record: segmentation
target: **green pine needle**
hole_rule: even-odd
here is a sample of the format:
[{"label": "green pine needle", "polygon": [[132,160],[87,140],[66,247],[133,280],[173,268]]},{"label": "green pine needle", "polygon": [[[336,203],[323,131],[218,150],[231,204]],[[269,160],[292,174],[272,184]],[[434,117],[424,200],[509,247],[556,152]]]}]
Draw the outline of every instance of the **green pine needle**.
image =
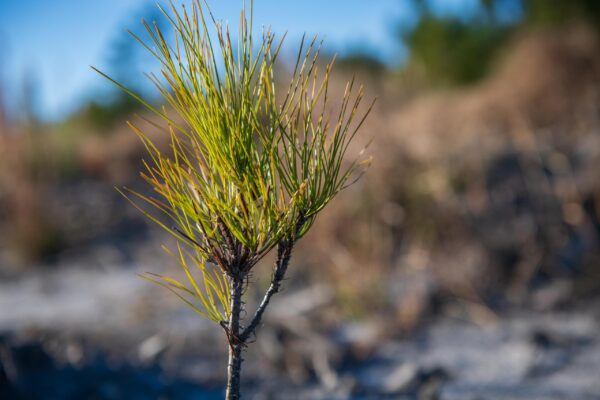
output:
[{"label": "green pine needle", "polygon": [[[160,8],[171,23],[173,42],[154,24],[143,22],[151,38],[148,44],[135,37],[160,63],[160,73],[147,75],[165,99],[166,107],[159,108],[99,71],[167,123],[171,143],[168,150],[160,149],[146,133],[132,123],[129,124],[144,144],[149,156],[142,177],[153,187],[158,199],[127,190],[126,196],[151,219],[176,237],[179,243],[175,257],[184,269],[189,286],[164,276],[148,273],[144,277],[167,288],[201,315],[218,323],[229,318],[229,277],[247,274],[255,264],[285,238],[299,238],[310,228],[316,216],[350,181],[365,161],[345,162],[345,153],[372,106],[359,116],[359,106],[363,97],[362,87],[355,90],[354,81],[348,82],[338,113],[329,113],[330,105],[328,89],[333,61],[319,74],[319,45],[316,38],[301,42],[291,79],[282,93],[276,77],[277,61],[282,44],[269,29],[265,29],[256,44],[252,34],[252,1],[249,10],[242,10],[237,40],[233,40],[227,26],[214,18],[209,8],[199,0],[195,0],[191,10],[170,4],[170,11]],[[149,213],[143,205],[149,206],[158,212]],[[191,251],[184,251],[181,246],[187,246]],[[166,217],[170,224],[162,222]]]}]

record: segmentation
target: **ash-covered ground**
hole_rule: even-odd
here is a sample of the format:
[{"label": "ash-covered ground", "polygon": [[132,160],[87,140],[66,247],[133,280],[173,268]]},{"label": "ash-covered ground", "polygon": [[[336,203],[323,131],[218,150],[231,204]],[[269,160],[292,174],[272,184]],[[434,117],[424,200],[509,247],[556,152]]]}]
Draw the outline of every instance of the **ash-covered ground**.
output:
[{"label": "ash-covered ground", "polygon": [[[597,304],[543,312],[511,312],[501,316],[491,312],[477,321],[449,315],[432,320],[408,335],[398,331],[382,318],[328,322],[322,311],[334,298],[333,288],[324,284],[286,290],[278,296],[256,338],[247,350],[243,373],[246,399],[449,399],[598,399],[600,391],[600,322]],[[0,399],[218,399],[223,397],[226,356],[226,345],[221,328],[202,319],[186,308],[182,308],[166,294],[136,276],[136,266],[121,268],[105,266],[82,268],[72,265],[19,276],[0,282]]]}]

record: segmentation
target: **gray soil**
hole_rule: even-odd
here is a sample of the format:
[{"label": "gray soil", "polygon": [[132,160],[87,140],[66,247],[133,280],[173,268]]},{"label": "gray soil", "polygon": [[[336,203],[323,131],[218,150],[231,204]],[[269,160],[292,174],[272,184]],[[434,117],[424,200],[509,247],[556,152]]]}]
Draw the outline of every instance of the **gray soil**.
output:
[{"label": "gray soil", "polygon": [[[324,324],[317,314],[332,300],[332,289],[324,286],[285,291],[277,299],[257,337],[246,353],[244,380],[246,399],[445,399],[449,400],[490,399],[600,399],[600,323],[591,304],[568,310],[539,313],[514,312],[488,318],[480,324],[442,316],[410,335],[389,334],[391,328],[380,320]],[[222,398],[226,351],[221,329],[201,319],[166,294],[137,277],[134,268],[97,267],[84,269],[73,266],[34,272],[0,282],[0,399],[155,399]]]}]

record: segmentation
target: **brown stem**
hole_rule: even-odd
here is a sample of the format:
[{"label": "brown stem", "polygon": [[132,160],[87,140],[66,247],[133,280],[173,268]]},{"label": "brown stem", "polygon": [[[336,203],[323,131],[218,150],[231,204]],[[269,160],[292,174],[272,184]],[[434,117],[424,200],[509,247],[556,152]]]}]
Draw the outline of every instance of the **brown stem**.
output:
[{"label": "brown stem", "polygon": [[242,329],[240,322],[242,307],[242,297],[244,289],[244,279],[245,269],[238,266],[235,274],[230,274],[231,290],[231,313],[227,326],[223,323],[229,342],[228,382],[227,380],[226,400],[240,400],[240,395],[242,354],[249,336],[253,334],[258,326],[272,296],[279,291],[283,279],[287,270],[295,240],[305,220],[301,214],[295,228],[294,234],[279,243],[277,258],[270,285],[261,303],[247,328]]},{"label": "brown stem", "polygon": [[285,276],[290,259],[294,243],[292,239],[283,241],[279,244],[277,258],[270,285],[263,298],[250,323],[242,333],[240,339],[245,342],[249,336],[253,334],[260,323],[263,315],[267,307],[272,296],[280,290],[281,283]]},{"label": "brown stem", "polygon": [[241,365],[243,360],[242,355],[244,345],[244,341],[240,339],[240,319],[242,308],[242,297],[244,285],[244,278],[236,277],[231,277],[231,314],[228,322],[227,333],[229,345],[228,376],[226,394],[226,400],[240,400],[240,393],[241,381],[240,377],[241,371]]}]

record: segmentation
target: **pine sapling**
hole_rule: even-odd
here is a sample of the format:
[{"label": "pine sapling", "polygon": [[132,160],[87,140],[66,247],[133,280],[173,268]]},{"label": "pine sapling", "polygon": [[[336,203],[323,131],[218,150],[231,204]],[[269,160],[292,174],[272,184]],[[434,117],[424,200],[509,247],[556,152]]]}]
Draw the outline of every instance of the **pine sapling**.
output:
[{"label": "pine sapling", "polygon": [[[165,104],[159,108],[98,70],[165,122],[164,134],[170,138],[170,147],[164,150],[143,130],[133,123],[128,123],[145,146],[148,155],[142,177],[153,188],[156,197],[125,189],[121,192],[153,221],[175,237],[176,249],[167,251],[180,263],[188,282],[148,272],[143,277],[168,289],[200,315],[222,326],[229,346],[226,399],[240,399],[242,353],[257,330],[272,296],[280,290],[296,243],[311,227],[320,211],[343,189],[357,179],[368,160],[347,161],[345,154],[373,105],[358,114],[364,91],[349,81],[334,113],[328,94],[333,61],[320,70],[318,39],[301,41],[288,84],[276,78],[277,62],[284,38],[277,40],[270,29],[264,28],[259,41],[253,41],[252,4],[242,9],[237,40],[233,42],[229,28],[216,19],[203,0],[195,0],[189,10],[184,6],[160,9],[173,27],[169,35],[156,25],[143,22],[151,40],[147,42],[134,35],[160,64],[160,73],[147,75],[162,96]],[[253,316],[243,319],[243,296],[247,288],[249,275],[260,260],[276,248],[276,257],[270,284]]]}]

